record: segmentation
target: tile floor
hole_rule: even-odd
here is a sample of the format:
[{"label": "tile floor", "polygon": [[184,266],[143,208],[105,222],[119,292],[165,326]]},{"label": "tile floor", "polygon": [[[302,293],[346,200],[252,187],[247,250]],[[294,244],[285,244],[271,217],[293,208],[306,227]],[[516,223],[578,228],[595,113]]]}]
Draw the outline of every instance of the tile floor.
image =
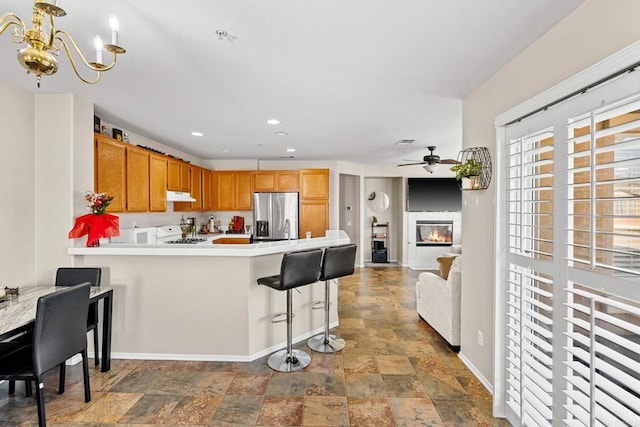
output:
[{"label": "tile floor", "polygon": [[[416,315],[414,286],[419,272],[400,267],[367,267],[340,281],[339,311],[340,326],[335,332],[347,340],[347,347],[341,353],[328,355],[311,352],[313,361],[304,371],[288,374],[271,371],[264,358],[250,363],[129,360],[113,360],[111,372],[101,373],[97,368],[91,371],[92,402],[84,403],[81,370],[77,365],[67,370],[67,390],[62,396],[56,393],[57,372],[51,373],[46,380],[46,412],[49,426],[143,426],[154,425],[221,426],[225,425],[296,426],[507,426],[506,420],[491,418],[491,395],[429,326]],[[6,383],[0,386],[0,426],[25,426],[38,425],[34,398],[24,398],[24,388],[19,384],[15,395],[9,397]],[[296,348],[307,348],[303,341]]]}]

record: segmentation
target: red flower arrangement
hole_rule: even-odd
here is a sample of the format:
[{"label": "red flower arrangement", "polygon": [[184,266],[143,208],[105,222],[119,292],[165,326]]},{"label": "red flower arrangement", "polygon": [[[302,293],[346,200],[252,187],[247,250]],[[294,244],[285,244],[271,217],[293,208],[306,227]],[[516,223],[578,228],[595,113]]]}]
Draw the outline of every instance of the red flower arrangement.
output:
[{"label": "red flower arrangement", "polygon": [[68,238],[77,238],[88,234],[86,246],[89,247],[99,246],[99,239],[103,238],[119,236],[119,219],[116,215],[107,214],[106,210],[114,197],[103,193],[86,192],[84,197],[88,204],[87,209],[92,212],[77,218],[73,228],[69,233]]}]

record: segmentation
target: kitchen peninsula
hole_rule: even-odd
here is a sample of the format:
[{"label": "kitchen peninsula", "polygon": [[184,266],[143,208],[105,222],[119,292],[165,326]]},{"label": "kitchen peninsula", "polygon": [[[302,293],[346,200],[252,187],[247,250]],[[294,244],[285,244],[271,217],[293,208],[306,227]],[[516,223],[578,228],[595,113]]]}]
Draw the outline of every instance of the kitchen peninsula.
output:
[{"label": "kitchen peninsula", "polygon": [[[96,248],[74,247],[67,252],[75,257],[75,266],[103,267],[103,281],[114,288],[112,349],[114,358],[129,358],[189,360],[251,361],[285,346],[286,330],[284,324],[271,324],[273,316],[286,311],[285,294],[257,284],[257,278],[279,274],[283,252],[331,246],[348,243],[349,239],[344,231],[328,230],[325,237],[285,241],[246,244],[202,245],[154,245],[108,244]],[[316,283],[299,288],[301,294],[295,293],[293,299],[296,318],[293,324],[294,342],[322,332],[324,310],[311,310],[312,303],[324,300],[324,284]],[[330,322],[332,326],[338,325],[336,300],[330,307]],[[331,295],[338,298],[334,283]]]}]

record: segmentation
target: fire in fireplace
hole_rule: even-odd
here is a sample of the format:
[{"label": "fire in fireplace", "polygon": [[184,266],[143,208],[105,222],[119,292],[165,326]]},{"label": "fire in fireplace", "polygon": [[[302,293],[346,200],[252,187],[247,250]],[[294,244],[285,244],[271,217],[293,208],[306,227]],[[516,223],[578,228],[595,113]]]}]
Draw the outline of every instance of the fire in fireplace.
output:
[{"label": "fire in fireplace", "polygon": [[416,246],[449,246],[453,244],[453,221],[417,221],[416,226]]}]

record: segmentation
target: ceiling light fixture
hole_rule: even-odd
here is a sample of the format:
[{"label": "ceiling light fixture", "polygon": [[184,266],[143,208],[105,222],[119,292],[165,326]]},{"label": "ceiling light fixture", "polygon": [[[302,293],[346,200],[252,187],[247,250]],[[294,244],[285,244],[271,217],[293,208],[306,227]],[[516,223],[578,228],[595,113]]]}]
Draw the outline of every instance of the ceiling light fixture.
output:
[{"label": "ceiling light fixture", "polygon": [[428,172],[431,173],[435,172],[438,168],[439,164],[438,163],[434,163],[432,164],[426,164],[422,167]]},{"label": "ceiling light fixture", "polygon": [[287,136],[288,134],[288,133],[283,131],[280,131],[273,133],[278,136]]},{"label": "ceiling light fixture", "polygon": [[276,119],[268,119],[266,122],[270,125],[277,125],[281,123],[280,120]]},{"label": "ceiling light fixture", "polygon": [[202,132],[193,131],[192,133],[191,131],[191,134],[192,136],[201,137],[204,135]]},{"label": "ceiling light fixture", "polygon": [[288,148],[287,147],[286,152],[294,152],[297,150],[294,148]]},{"label": "ceiling light fixture", "polygon": [[233,151],[229,149],[228,149],[222,149],[221,151],[224,153],[229,153]]},{"label": "ceiling light fixture", "polygon": [[[54,17],[64,17],[67,13],[55,4],[42,1],[34,0],[31,21],[34,26],[28,30],[22,19],[14,13],[10,12],[6,13],[0,17],[0,35],[11,26],[13,26],[12,38],[15,43],[24,43],[28,45],[18,51],[18,61],[28,72],[37,75],[37,86],[40,87],[40,80],[42,75],[51,75],[57,72],[58,67],[56,56],[64,50],[77,77],[87,84],[96,84],[100,79],[101,73],[114,68],[117,54],[123,54],[127,50],[117,45],[119,25],[117,17],[113,14],[109,17],[109,23],[111,30],[111,44],[103,44],[102,39],[97,35],[94,41],[94,46],[96,50],[96,62],[89,62],[82,53],[70,34],[65,31],[55,28]],[[93,80],[87,79],[81,76],[72,55],[72,50],[79,58],[83,65],[97,74]],[[103,64],[102,59],[103,49],[112,53],[111,63],[107,65]]]}]

